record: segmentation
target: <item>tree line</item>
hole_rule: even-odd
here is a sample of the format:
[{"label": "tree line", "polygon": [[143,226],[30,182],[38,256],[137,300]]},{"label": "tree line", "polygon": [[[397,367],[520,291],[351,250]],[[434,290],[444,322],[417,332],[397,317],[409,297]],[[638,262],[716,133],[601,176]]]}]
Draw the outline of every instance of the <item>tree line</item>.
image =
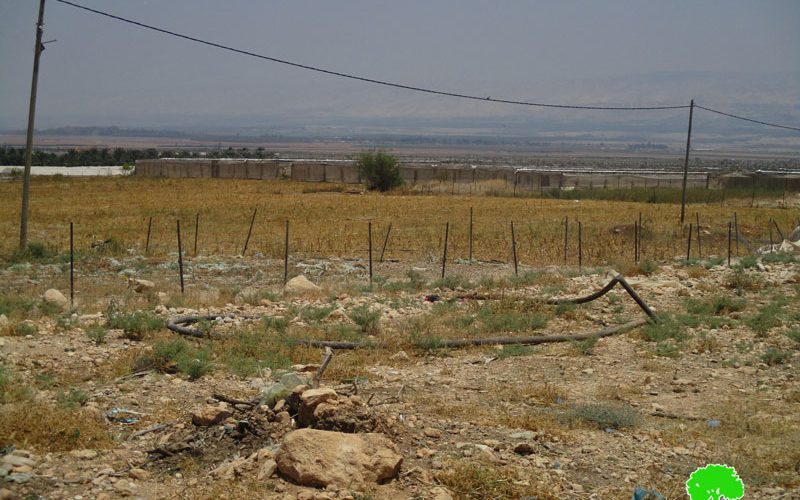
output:
[{"label": "tree line", "polygon": [[[273,153],[267,151],[263,148],[250,149],[246,148],[230,148],[204,152],[198,152],[182,150],[175,151],[167,150],[160,151],[154,148],[144,149],[111,148],[70,149],[64,152],[34,151],[32,155],[32,166],[122,166],[128,164],[134,164],[137,159],[178,158],[251,158],[260,159],[273,157]],[[21,166],[25,164],[25,148],[0,147],[0,166]]]}]

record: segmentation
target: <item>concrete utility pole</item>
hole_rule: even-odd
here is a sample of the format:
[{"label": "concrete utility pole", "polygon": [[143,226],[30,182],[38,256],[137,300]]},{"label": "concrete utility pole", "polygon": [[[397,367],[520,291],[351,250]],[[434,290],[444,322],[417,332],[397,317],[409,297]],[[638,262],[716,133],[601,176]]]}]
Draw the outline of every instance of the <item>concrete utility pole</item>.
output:
[{"label": "concrete utility pole", "polygon": [[691,140],[692,122],[694,103],[693,98],[690,102],[690,108],[688,129],[686,150],[685,155],[684,170],[682,188],[680,221],[683,225],[685,218],[685,210],[686,196],[688,172],[688,165]]},{"label": "concrete utility pole", "polygon": [[45,5],[45,0],[40,0],[38,18],[36,29],[36,38],[31,88],[26,143],[25,165],[23,182],[22,205],[20,223],[20,250],[24,251],[27,246],[29,201],[30,177],[32,158],[33,138],[38,77],[40,55],[44,48],[42,43],[43,27],[43,21]]}]

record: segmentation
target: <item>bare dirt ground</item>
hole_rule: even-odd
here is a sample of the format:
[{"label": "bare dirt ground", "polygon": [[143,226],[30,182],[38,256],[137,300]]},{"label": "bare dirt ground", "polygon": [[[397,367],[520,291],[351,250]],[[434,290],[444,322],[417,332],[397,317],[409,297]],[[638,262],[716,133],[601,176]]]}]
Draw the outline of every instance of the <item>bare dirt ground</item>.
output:
[{"label": "bare dirt ground", "polygon": [[[318,293],[282,295],[282,263],[274,260],[206,257],[187,262],[187,294],[176,291],[174,264],[123,255],[99,256],[83,263],[75,311],[65,311],[40,300],[55,275],[69,271],[63,262],[16,263],[0,271],[0,291],[6,312],[0,340],[2,481],[1,498],[440,498],[630,498],[637,486],[671,498],[686,498],[684,483],[694,469],[716,462],[737,467],[749,498],[800,498],[800,327],[800,270],[792,258],[766,262],[743,259],[734,270],[716,262],[666,263],[645,266],[628,281],[662,318],[660,323],[598,340],[522,347],[489,345],[459,349],[440,349],[441,339],[505,335],[524,336],[590,332],[643,316],[636,304],[619,288],[597,301],[578,306],[547,306],[543,298],[580,296],[601,288],[610,278],[609,269],[521,269],[519,279],[508,264],[458,261],[448,266],[448,280],[438,281],[439,263],[383,262],[372,287],[367,286],[367,263],[361,260],[307,258],[293,263],[290,275],[303,274],[322,287]],[[395,443],[404,459],[398,477],[384,485],[304,487],[263,465],[298,424],[297,415],[258,400],[263,388],[288,372],[313,373],[325,351],[297,345],[297,339],[372,340],[378,347],[336,351],[320,383],[337,391],[343,404],[318,428],[380,431]],[[181,340],[158,321],[188,314],[218,315],[221,319],[201,324],[206,338]],[[191,417],[204,405],[226,400],[231,417],[213,426],[195,426]],[[129,319],[134,311],[150,311],[143,324]],[[152,319],[152,328],[135,329]],[[188,359],[173,354],[182,348]]]}]

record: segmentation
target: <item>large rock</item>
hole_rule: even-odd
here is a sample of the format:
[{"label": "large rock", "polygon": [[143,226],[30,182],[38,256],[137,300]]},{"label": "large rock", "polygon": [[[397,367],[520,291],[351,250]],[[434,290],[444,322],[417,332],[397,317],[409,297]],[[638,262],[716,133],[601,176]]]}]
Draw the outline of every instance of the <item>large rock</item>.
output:
[{"label": "large rock", "polygon": [[130,283],[136,293],[146,293],[150,292],[154,290],[155,286],[154,282],[148,280],[142,279],[131,279]]},{"label": "large rock", "polygon": [[55,289],[48,289],[43,296],[43,300],[47,303],[54,305],[66,311],[69,307],[69,301],[59,290]]},{"label": "large rock", "polygon": [[311,429],[302,429],[289,433],[285,438],[276,456],[276,461],[280,474],[300,485],[306,486],[325,487],[331,485],[350,488],[361,488],[374,483],[382,484],[396,477],[399,473],[402,458],[393,442],[381,434],[374,433],[360,434],[351,434]]},{"label": "large rock", "polygon": [[286,283],[284,290],[286,294],[296,294],[300,295],[305,294],[312,294],[319,293],[322,289],[301,275],[300,275],[293,278]]},{"label": "large rock", "polygon": [[196,410],[192,415],[192,423],[197,426],[212,426],[220,423],[227,418],[232,416],[232,414],[225,404],[221,404],[218,406],[206,405]]},{"label": "large rock", "polygon": [[300,405],[298,419],[300,425],[304,427],[309,426],[315,421],[314,414],[317,407],[321,404],[330,401],[338,400],[338,394],[331,388],[306,389],[300,396]]}]

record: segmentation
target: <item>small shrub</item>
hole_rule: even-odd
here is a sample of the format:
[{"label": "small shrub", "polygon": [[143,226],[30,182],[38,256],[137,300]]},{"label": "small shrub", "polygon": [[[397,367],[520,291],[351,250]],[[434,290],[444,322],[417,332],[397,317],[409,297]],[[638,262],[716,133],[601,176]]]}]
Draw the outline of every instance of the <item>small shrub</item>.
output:
[{"label": "small shrub", "polygon": [[55,252],[47,248],[43,243],[35,242],[29,242],[24,250],[15,250],[10,257],[9,261],[13,263],[26,262],[39,262],[44,261],[55,256]]},{"label": "small shrub", "polygon": [[419,349],[425,351],[433,351],[443,347],[443,342],[440,336],[427,332],[423,332],[420,324],[415,321],[410,326],[411,331],[409,339],[414,346]]},{"label": "small shrub", "polygon": [[38,327],[34,324],[28,321],[24,322],[13,325],[8,328],[7,333],[10,336],[19,336],[36,335],[38,332]]},{"label": "small shrub", "polygon": [[371,152],[365,152],[361,153],[355,163],[361,177],[366,181],[368,188],[378,190],[384,192],[403,185],[403,180],[400,174],[397,158],[381,150]]},{"label": "small shrub", "polygon": [[642,335],[645,340],[659,342],[669,339],[682,340],[686,338],[684,327],[676,322],[672,317],[666,316],[661,316],[658,322],[649,322],[642,327]]},{"label": "small shrub", "polygon": [[373,311],[366,305],[354,307],[348,315],[361,329],[365,333],[370,334],[374,334],[378,332],[381,313],[377,310]]},{"label": "small shrub", "polygon": [[94,325],[87,328],[85,332],[87,336],[91,340],[97,345],[104,344],[108,331],[104,326],[100,325]]},{"label": "small shrub", "polygon": [[450,289],[450,290],[461,289],[472,289],[476,287],[475,283],[470,282],[467,278],[462,275],[456,274],[447,275],[446,277],[433,282],[431,286],[435,288]]},{"label": "small shrub", "polygon": [[598,336],[593,336],[586,339],[578,341],[572,341],[571,344],[574,349],[580,354],[584,355],[588,355],[592,354],[592,350],[596,345],[598,340]]},{"label": "small shrub", "polygon": [[771,253],[764,254],[761,259],[763,263],[794,263],[799,261],[796,256],[792,254],[783,252],[769,252]]},{"label": "small shrub", "polygon": [[757,267],[758,260],[757,256],[753,255],[749,255],[741,258],[737,267],[741,269],[748,269]]},{"label": "small shrub", "polygon": [[326,335],[326,339],[331,340],[352,341],[356,342],[362,340],[362,332],[350,325],[346,324],[337,323],[328,326],[325,330]]},{"label": "small shrub", "polygon": [[118,312],[111,308],[107,313],[107,326],[112,329],[119,329],[123,330],[124,337],[130,340],[141,340],[146,333],[158,330],[164,327],[165,323],[164,319],[152,312],[148,311],[138,311],[131,313]]},{"label": "small shrub", "polygon": [[210,355],[210,351],[203,349],[196,349],[183,339],[175,339],[173,340],[157,342],[154,347],[153,354],[153,362],[156,368],[162,371],[169,372],[173,372],[177,371],[186,374],[192,381],[200,378],[211,370]]},{"label": "small shrub", "polygon": [[654,352],[657,356],[672,358],[676,358],[680,356],[681,353],[680,348],[677,344],[667,341],[661,341],[657,343]]},{"label": "small shrub", "polygon": [[529,270],[520,275],[511,277],[509,282],[515,287],[521,287],[533,285],[539,282],[542,278],[542,272]]},{"label": "small shrub", "polygon": [[525,356],[533,354],[535,350],[533,346],[517,344],[503,346],[503,350],[494,352],[498,359],[505,359],[511,357]]},{"label": "small shrub", "polygon": [[796,327],[787,332],[787,336],[791,339],[800,344],[800,327]]},{"label": "small shrub", "polygon": [[527,314],[522,312],[505,310],[491,306],[484,306],[478,313],[478,318],[480,321],[480,330],[485,333],[504,332],[517,332],[541,329],[547,324],[548,319],[545,315],[538,313]]},{"label": "small shrub", "polygon": [[728,276],[726,283],[727,287],[737,290],[737,293],[741,293],[744,291],[755,291],[763,289],[765,285],[764,281],[762,277],[748,272],[741,269],[735,269],[732,275]]},{"label": "small shrub", "polygon": [[426,282],[422,274],[417,271],[410,270],[406,272],[407,281],[398,281],[388,282],[382,285],[383,289],[390,292],[409,291],[419,291],[426,287]]},{"label": "small shrub", "polygon": [[715,267],[723,265],[725,263],[725,259],[726,258],[717,256],[718,257],[712,257],[705,261],[705,263],[703,264],[706,269],[711,269]]},{"label": "small shrub", "polygon": [[772,302],[763,307],[755,314],[744,319],[744,323],[759,336],[765,336],[770,329],[779,326],[783,323],[782,313],[782,309],[785,304],[784,300],[779,299]]},{"label": "small shrub", "polygon": [[658,264],[653,261],[649,259],[640,262],[638,266],[639,273],[649,276],[657,272],[659,268]]},{"label": "small shrub", "polygon": [[13,317],[23,317],[30,312],[36,307],[36,302],[19,294],[3,293],[5,294],[0,295],[0,314],[5,315],[10,318]]},{"label": "small shrub", "polygon": [[277,317],[263,316],[262,323],[266,331],[274,331],[280,334],[285,334],[290,324],[291,318],[287,317]]},{"label": "small shrub", "polygon": [[638,423],[639,417],[638,413],[632,407],[625,405],[597,404],[586,404],[582,405],[577,405],[567,412],[566,417],[569,421],[581,421],[592,425],[600,429],[621,429],[635,426]]},{"label": "small shrub", "polygon": [[324,306],[322,307],[309,307],[301,310],[300,315],[301,318],[307,321],[314,322],[318,322],[323,320],[336,308],[333,306]]},{"label": "small shrub", "polygon": [[238,331],[220,349],[219,354],[227,368],[240,377],[247,377],[256,374],[263,368],[278,369],[286,368],[292,365],[292,360],[284,354],[281,346],[276,343],[274,339],[259,332]]},{"label": "small shrub", "polygon": [[686,301],[686,308],[688,312],[692,314],[703,315],[711,314],[716,315],[726,314],[743,310],[746,306],[747,302],[743,299],[737,299],[726,296],[717,296],[707,301],[703,301],[695,299],[690,299]]},{"label": "small shrub", "polygon": [[787,360],[791,359],[791,353],[784,351],[774,347],[769,347],[766,351],[761,357],[761,360],[768,365],[771,366],[782,364],[784,364]]},{"label": "small shrub", "polygon": [[89,398],[88,394],[83,390],[76,388],[72,388],[67,392],[59,391],[57,395],[57,402],[61,405],[67,408],[74,408],[85,405]]},{"label": "small shrub", "polygon": [[210,355],[208,351],[204,350],[196,350],[193,354],[181,356],[177,361],[178,370],[188,376],[190,380],[197,380],[212,370],[212,365],[210,361]]},{"label": "small shrub", "polygon": [[26,399],[32,396],[32,392],[30,388],[25,385],[15,381],[14,377],[10,369],[4,365],[0,363],[0,403],[9,403]]},{"label": "small shrub", "polygon": [[575,314],[576,308],[575,304],[567,303],[561,303],[556,306],[554,311],[556,316],[563,316],[572,319]]}]

